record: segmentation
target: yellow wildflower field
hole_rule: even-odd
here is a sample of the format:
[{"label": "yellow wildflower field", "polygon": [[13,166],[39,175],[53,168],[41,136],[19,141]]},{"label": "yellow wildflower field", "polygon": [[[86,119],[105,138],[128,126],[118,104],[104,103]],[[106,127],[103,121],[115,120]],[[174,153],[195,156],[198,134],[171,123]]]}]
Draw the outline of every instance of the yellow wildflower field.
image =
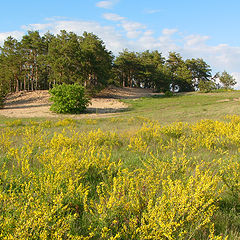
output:
[{"label": "yellow wildflower field", "polygon": [[[226,116],[225,121],[203,120],[196,123],[189,123],[177,122],[162,127],[157,121],[143,120],[141,128],[133,131],[126,131],[122,132],[97,130],[79,130],[74,120],[67,119],[56,122],[49,121],[39,122],[30,121],[26,124],[22,124],[20,120],[11,121],[0,128],[0,239],[138,239],[167,239],[171,240],[186,239],[238,239],[240,235],[239,219],[240,193],[240,116]],[[132,123],[140,119],[134,117],[128,120]],[[95,124],[95,120],[88,120],[87,125]],[[108,121],[117,121],[116,118]]]}]

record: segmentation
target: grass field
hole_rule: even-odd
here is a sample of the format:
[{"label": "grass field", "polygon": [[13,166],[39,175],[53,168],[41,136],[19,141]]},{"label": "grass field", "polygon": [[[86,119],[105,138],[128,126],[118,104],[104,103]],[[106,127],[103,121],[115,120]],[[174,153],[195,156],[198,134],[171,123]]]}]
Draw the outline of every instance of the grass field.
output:
[{"label": "grass field", "polygon": [[240,91],[207,94],[191,93],[178,95],[170,98],[159,96],[124,101],[130,105],[128,111],[118,113],[115,117],[75,120],[69,119],[67,115],[62,119],[11,119],[0,116],[0,239],[202,239],[240,239],[240,102]]},{"label": "grass field", "polygon": [[[118,113],[114,115],[110,114],[111,117],[120,119],[112,122],[114,123],[109,125],[109,121],[105,121],[105,119],[100,119],[102,114],[98,113],[99,117],[96,120],[93,128],[102,128],[112,130],[114,127],[114,130],[125,128],[125,123],[124,119],[129,119],[132,117],[142,117],[159,121],[160,124],[168,124],[176,121],[191,122],[195,122],[202,119],[208,119],[223,120],[225,115],[239,114],[240,91],[232,91],[228,92],[204,93],[192,93],[180,94],[170,98],[164,97],[163,95],[152,97],[148,97],[129,100],[124,99],[123,101],[129,104],[129,109],[124,112]],[[80,120],[78,125],[84,128],[89,126],[88,122],[92,121]],[[41,121],[50,120],[54,122],[58,120],[56,120],[49,118],[31,118],[31,120]],[[0,124],[10,120],[8,118],[0,115]],[[22,121],[26,123],[29,119],[24,118]],[[68,118],[68,115],[63,115],[62,118]],[[116,124],[116,122],[121,122],[121,124]]]}]

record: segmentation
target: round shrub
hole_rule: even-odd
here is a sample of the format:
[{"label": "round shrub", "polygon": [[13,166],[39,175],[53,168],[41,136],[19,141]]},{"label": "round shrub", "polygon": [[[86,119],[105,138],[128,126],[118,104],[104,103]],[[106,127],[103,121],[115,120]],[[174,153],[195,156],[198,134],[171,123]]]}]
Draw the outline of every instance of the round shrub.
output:
[{"label": "round shrub", "polygon": [[51,106],[50,110],[57,113],[82,113],[86,108],[90,102],[90,99],[86,96],[84,87],[78,84],[71,85],[65,84],[61,84],[63,85],[58,85],[53,88],[49,91],[51,95],[50,101],[51,99],[53,102],[52,106]]}]

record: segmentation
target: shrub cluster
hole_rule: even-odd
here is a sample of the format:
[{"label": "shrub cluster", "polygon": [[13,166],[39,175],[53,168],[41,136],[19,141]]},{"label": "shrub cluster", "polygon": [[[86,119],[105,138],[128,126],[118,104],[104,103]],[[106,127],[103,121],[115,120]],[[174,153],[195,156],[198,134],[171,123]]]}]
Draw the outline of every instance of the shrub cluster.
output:
[{"label": "shrub cluster", "polygon": [[50,101],[51,99],[53,102],[52,106],[51,106],[50,110],[57,113],[82,113],[86,108],[90,102],[90,99],[86,96],[84,87],[78,84],[71,85],[65,84],[61,84],[63,85],[58,85],[53,88],[49,91],[51,95]]}]

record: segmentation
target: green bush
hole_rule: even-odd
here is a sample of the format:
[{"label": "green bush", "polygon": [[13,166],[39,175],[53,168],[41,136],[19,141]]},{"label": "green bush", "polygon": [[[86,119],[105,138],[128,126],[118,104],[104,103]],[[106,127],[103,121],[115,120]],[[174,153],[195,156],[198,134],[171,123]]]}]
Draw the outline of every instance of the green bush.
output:
[{"label": "green bush", "polygon": [[49,91],[51,95],[50,101],[51,99],[53,102],[52,106],[51,106],[50,110],[57,113],[82,113],[86,108],[90,102],[90,99],[86,96],[84,87],[78,84],[71,85],[65,84],[61,84],[63,85],[58,85],[50,90]]},{"label": "green bush", "polygon": [[164,94],[165,97],[170,97],[174,96],[173,92],[169,91],[166,91]]},{"label": "green bush", "polygon": [[202,81],[202,79],[199,83],[199,87],[198,85],[200,91],[203,92],[207,93],[208,92],[212,92],[210,91],[216,90],[216,86],[215,82],[211,81]]}]

